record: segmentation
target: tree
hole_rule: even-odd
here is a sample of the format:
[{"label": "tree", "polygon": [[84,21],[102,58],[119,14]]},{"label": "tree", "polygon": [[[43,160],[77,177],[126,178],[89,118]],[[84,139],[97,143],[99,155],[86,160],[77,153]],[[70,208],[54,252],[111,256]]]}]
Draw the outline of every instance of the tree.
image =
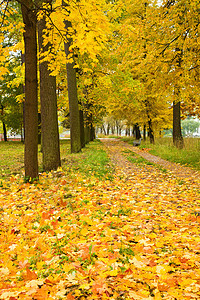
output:
[{"label": "tree", "polygon": [[[2,121],[4,137],[4,141],[7,141],[7,129],[8,129],[15,133],[20,133],[22,128],[22,103],[20,103],[16,100],[18,95],[21,94],[21,86],[15,87],[13,87],[11,83],[15,78],[16,75],[14,73],[14,67],[13,63],[9,62],[8,66],[9,74],[5,74],[0,82],[0,95],[1,93],[0,102],[0,120]],[[15,59],[15,63],[17,64],[16,60],[18,59]]]},{"label": "tree", "polygon": [[[45,15],[38,23],[38,38],[40,54],[41,60],[39,65],[40,75],[40,95],[41,117],[41,125],[42,143],[43,165],[43,170],[48,171],[56,169],[61,165],[60,156],[59,134],[58,127],[57,102],[56,87],[56,77],[50,75],[51,71],[49,70],[47,61],[42,61],[42,56],[44,52],[50,50],[50,45],[49,43],[44,46],[43,32],[47,29],[46,24],[46,20],[47,16]],[[50,7],[52,1],[43,1],[42,0],[43,4],[49,4]],[[46,12],[46,14],[51,12],[52,11]]]},{"label": "tree", "polygon": [[[66,64],[67,72],[68,94],[69,103],[70,123],[71,146],[71,153],[77,153],[77,152],[81,151],[81,140],[80,121],[80,117],[78,103],[77,85],[76,80],[76,73],[75,68],[74,69],[75,64],[73,59],[70,63],[69,60]],[[65,52],[67,59],[69,59],[70,49],[70,47],[72,43],[72,38],[67,37],[67,35],[69,35],[70,28],[72,28],[72,25],[70,21],[66,20],[65,23],[66,30],[67,32],[65,46]],[[67,3],[63,0],[62,5],[67,9],[68,6]]]},{"label": "tree", "polygon": [[158,35],[157,35],[155,51],[159,67],[163,75],[161,81],[165,80],[166,93],[171,94],[174,112],[173,125],[173,141],[175,146],[182,148],[183,146],[183,139],[181,133],[181,126],[180,122],[181,118],[181,109],[182,103],[188,108],[183,110],[186,112],[190,111],[191,106],[194,113],[194,106],[198,107],[199,103],[199,95],[198,91],[199,87],[199,80],[197,79],[199,75],[199,45],[198,41],[199,37],[199,1],[187,1],[179,0],[171,1],[165,0],[159,9],[160,13],[159,14],[160,18],[158,19],[156,24]]},{"label": "tree", "polygon": [[192,118],[188,118],[182,121],[182,131],[184,136],[191,135],[195,134],[200,126],[200,121],[196,120]]},{"label": "tree", "polygon": [[157,13],[157,8],[152,1],[130,1],[116,1],[112,11],[108,13],[114,25],[113,34],[110,39],[109,48],[113,50],[108,52],[109,59],[105,59],[104,70],[108,75],[104,75],[104,80],[108,82],[107,76],[110,78],[109,88],[104,87],[108,90],[106,97],[107,102],[106,107],[117,119],[125,119],[127,124],[132,125],[146,126],[149,132],[150,142],[154,142],[154,133],[159,130],[169,123],[171,111],[169,109],[170,105],[166,96],[164,95],[159,83],[160,78],[157,73],[156,57],[154,55],[154,41],[156,36],[155,25],[155,17]]},{"label": "tree", "polygon": [[[83,121],[81,110],[82,104],[77,92],[77,75],[76,70],[80,68],[85,72],[84,69],[88,69],[88,60],[93,65],[98,61],[97,56],[101,51],[109,27],[107,21],[103,8],[104,8],[104,0],[102,0],[97,3],[90,1],[73,2],[63,1],[61,6],[59,5],[59,1],[55,1],[55,5],[53,5],[53,11],[49,17],[48,30],[45,36],[45,40],[51,42],[51,54],[47,53],[47,60],[51,61],[50,66],[53,74],[58,74],[64,63],[66,63],[68,86],[69,110],[70,114],[71,148],[71,152],[79,152],[84,145],[83,136]],[[83,64],[79,67],[79,58],[84,58],[87,57]],[[63,52],[64,48],[67,60],[63,60]],[[63,40],[65,44],[63,48]],[[57,32],[54,31],[56,27]],[[49,38],[53,36],[53,39]],[[60,45],[58,50],[58,44]]]},{"label": "tree", "polygon": [[37,18],[35,9],[33,1],[28,0],[20,1],[24,25],[25,25],[23,34],[24,38],[25,50],[25,160],[24,158],[25,166],[25,178],[28,180],[33,180],[38,178],[38,89],[37,66],[37,37],[36,39],[37,30],[36,26],[37,22]]}]

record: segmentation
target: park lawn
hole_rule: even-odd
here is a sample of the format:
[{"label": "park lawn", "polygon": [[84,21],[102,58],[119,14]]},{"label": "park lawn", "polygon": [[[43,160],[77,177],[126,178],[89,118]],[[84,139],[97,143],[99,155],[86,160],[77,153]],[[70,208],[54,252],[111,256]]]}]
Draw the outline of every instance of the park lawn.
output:
[{"label": "park lawn", "polygon": [[1,205],[0,212],[0,300],[29,300],[33,299],[38,300],[44,299],[51,300],[90,300],[94,299],[107,300],[117,300],[146,299],[150,300],[173,299],[200,299],[199,244],[200,242],[198,228],[200,221],[200,199],[199,187],[188,180],[181,182],[171,175],[165,174],[152,166],[149,170],[146,165],[140,165],[139,171],[128,177],[119,167],[114,170],[105,151],[98,140],[89,145],[80,153],[66,156],[63,166],[56,171],[41,174],[38,182],[32,184],[24,183],[23,177],[15,176],[1,181],[0,198]]},{"label": "park lawn", "polygon": [[[18,175],[23,176],[24,172],[24,145],[22,142],[14,141],[9,141],[7,142],[0,142],[0,178],[6,178],[12,175]],[[60,142],[61,148],[60,146],[61,157],[64,159],[70,152],[70,141],[66,140],[61,140]],[[38,153],[39,171],[42,172],[42,154],[40,150],[42,145],[38,145]]]},{"label": "park lawn", "polygon": [[[108,176],[108,178],[112,178],[112,172],[108,171],[111,167],[109,164],[109,160],[104,149],[101,144],[100,141],[96,140],[92,143],[88,144],[80,153],[74,154],[70,154],[70,140],[61,140],[60,145],[61,163],[64,167],[65,170],[68,169],[72,171],[76,171],[79,170],[82,174],[86,176],[93,175],[100,178]],[[20,142],[0,142],[0,179],[5,179],[12,175],[24,176],[24,145]],[[41,146],[39,144],[38,149],[39,172],[42,172],[42,154],[40,150]]]}]

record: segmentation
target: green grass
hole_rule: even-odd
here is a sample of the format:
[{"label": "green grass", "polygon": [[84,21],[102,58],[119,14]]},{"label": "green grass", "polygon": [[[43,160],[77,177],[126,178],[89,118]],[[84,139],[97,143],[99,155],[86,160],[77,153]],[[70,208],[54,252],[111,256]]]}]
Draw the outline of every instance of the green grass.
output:
[{"label": "green grass", "polygon": [[[139,147],[140,149],[144,148],[148,148],[150,153],[154,155],[158,156],[166,160],[188,166],[197,170],[200,170],[200,139],[196,138],[185,138],[184,141],[184,148],[180,150],[173,146],[173,143],[172,138],[156,138],[155,143],[154,145],[149,143],[148,141],[142,141],[141,145]],[[123,137],[122,140],[129,143],[130,144],[132,144],[133,139],[129,137]]]},{"label": "green grass", "polygon": [[24,163],[23,158],[24,154],[24,147],[22,143],[20,142],[0,142],[0,178],[4,178],[13,174],[21,173],[23,168]]},{"label": "green grass", "polygon": [[[100,141],[96,140],[87,145],[80,153],[74,154],[70,154],[70,140],[61,140],[60,147],[62,166],[65,170],[66,167],[72,171],[79,172],[86,176],[94,176],[100,179],[111,179],[112,177],[113,170],[109,163],[109,159]],[[4,179],[9,177],[12,175],[20,174],[22,177],[24,174],[24,145],[20,142],[0,142],[0,179]],[[40,146],[38,147],[39,165],[39,170],[41,173],[42,167],[42,154],[40,151]]]},{"label": "green grass", "polygon": [[135,164],[138,165],[146,165],[153,166],[161,171],[161,172],[166,173],[167,173],[167,170],[164,168],[158,165],[151,162],[150,162],[144,158],[135,153],[130,150],[124,150],[123,152],[126,156],[126,157],[130,162]]},{"label": "green grass", "polygon": [[151,162],[150,162],[142,157],[138,156],[140,155],[134,156],[136,155],[130,155],[132,156],[128,156],[127,158],[129,161],[134,163],[138,165],[155,165]]},{"label": "green grass", "polygon": [[104,149],[102,144],[99,140],[95,140],[85,146],[80,153],[70,155],[67,159],[70,164],[72,171],[78,171],[86,176],[94,176],[100,179],[107,179],[112,180],[113,176],[113,167],[110,165],[110,161]]}]

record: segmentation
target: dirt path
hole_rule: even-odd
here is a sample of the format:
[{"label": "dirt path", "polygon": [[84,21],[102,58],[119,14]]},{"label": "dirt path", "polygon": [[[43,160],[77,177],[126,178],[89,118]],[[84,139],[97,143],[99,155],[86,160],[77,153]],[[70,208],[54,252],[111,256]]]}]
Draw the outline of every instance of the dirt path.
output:
[{"label": "dirt path", "polygon": [[[117,139],[101,139],[101,140],[107,149],[110,155],[111,161],[116,165],[123,169],[123,172],[127,173],[127,175],[133,171],[137,171],[142,168],[128,161],[123,154],[123,151],[128,149],[134,152],[147,160],[164,168],[170,172],[173,175],[182,179],[187,179],[195,182],[200,184],[200,172],[194,170],[188,167],[185,167],[178,164],[167,161],[151,154],[136,147],[134,147],[124,142]],[[151,166],[147,166],[147,169],[151,169]]]}]

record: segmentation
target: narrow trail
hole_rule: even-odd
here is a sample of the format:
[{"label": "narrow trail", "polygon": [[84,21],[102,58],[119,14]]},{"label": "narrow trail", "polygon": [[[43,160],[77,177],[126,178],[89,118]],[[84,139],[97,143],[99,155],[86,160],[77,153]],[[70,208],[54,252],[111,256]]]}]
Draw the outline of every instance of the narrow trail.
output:
[{"label": "narrow trail", "polygon": [[[18,183],[18,179],[13,178],[0,189],[0,200],[1,204],[0,215],[0,299],[4,300],[13,299],[24,300],[39,299],[54,300],[58,299],[111,300],[200,300],[200,238],[199,234],[200,216],[200,197],[199,182],[196,177],[181,178],[154,165],[132,163],[126,158],[131,154],[130,150],[135,152],[140,150],[120,141],[111,139],[102,141],[114,167],[112,181],[106,176],[101,180],[92,174],[85,176],[76,169],[70,168],[67,161],[63,170],[41,174],[39,183],[34,184]],[[94,149],[104,148],[98,143]],[[87,153],[80,160],[88,158]]]},{"label": "narrow trail", "polygon": [[[107,149],[109,153],[112,162],[116,165],[122,168],[124,173],[130,173],[135,170],[137,172],[141,167],[129,162],[126,158],[122,153],[123,151],[128,149],[144,158],[145,159],[152,163],[162,167],[169,171],[171,174],[182,179],[186,179],[196,183],[200,185],[200,172],[194,170],[188,167],[182,166],[178,164],[167,161],[159,157],[153,155],[136,147],[134,147],[124,142],[117,139],[101,139],[101,140]],[[149,165],[147,169],[150,169]]]}]

